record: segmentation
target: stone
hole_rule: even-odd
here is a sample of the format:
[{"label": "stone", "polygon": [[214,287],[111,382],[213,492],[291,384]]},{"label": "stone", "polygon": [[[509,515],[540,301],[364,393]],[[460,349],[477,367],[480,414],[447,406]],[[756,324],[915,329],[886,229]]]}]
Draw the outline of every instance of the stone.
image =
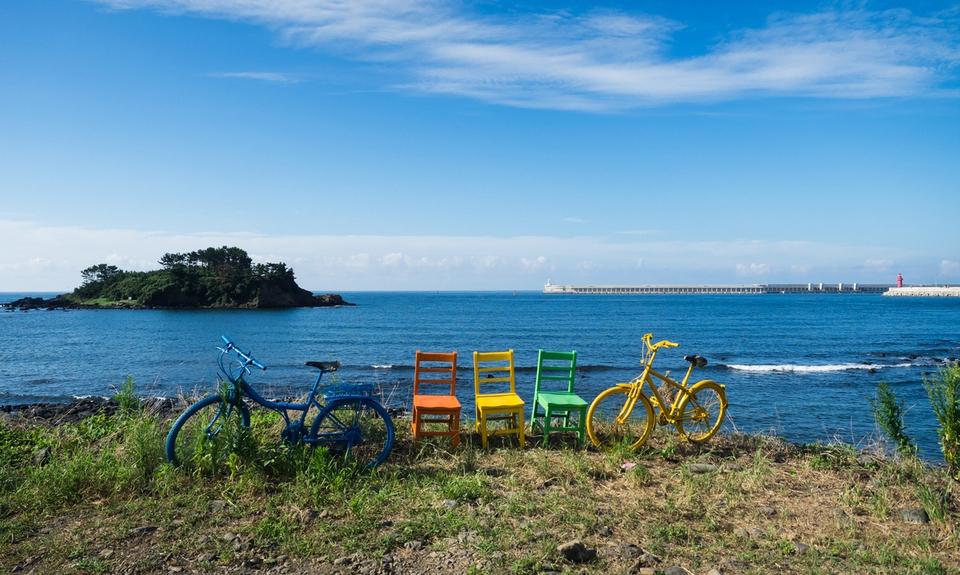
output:
[{"label": "stone", "polygon": [[624,462],[620,467],[622,472],[628,472],[635,468],[638,465],[634,462]]},{"label": "stone", "polygon": [[597,534],[604,537],[608,537],[612,536],[613,532],[612,528],[606,525],[602,525],[597,528]]},{"label": "stone", "polygon": [[762,539],[765,535],[762,529],[755,527],[750,527],[746,528],[742,527],[739,527],[734,530],[734,536],[745,539]]},{"label": "stone", "polygon": [[106,548],[102,550],[101,550],[99,554],[100,558],[104,559],[108,559],[114,555],[114,550],[110,548]]},{"label": "stone", "polygon": [[856,460],[859,465],[866,467],[872,466],[878,462],[878,458],[872,455],[864,453],[857,456]]},{"label": "stone", "polygon": [[152,533],[157,530],[157,526],[148,525],[133,528],[128,531],[128,535],[133,536],[143,536],[148,535]]},{"label": "stone", "polygon": [[211,512],[215,513],[219,513],[224,511],[227,506],[227,502],[223,500],[213,500],[210,505]]},{"label": "stone", "polygon": [[929,523],[930,519],[924,508],[905,508],[900,510],[900,515],[902,520],[907,523],[916,524],[924,524]]},{"label": "stone", "polygon": [[237,538],[237,535],[231,532],[228,532],[223,534],[222,539],[226,542],[230,542]]},{"label": "stone", "polygon": [[33,457],[33,461],[34,465],[38,466],[42,466],[49,462],[51,452],[49,447],[43,447],[34,452]]},{"label": "stone", "polygon": [[611,559],[615,560],[628,561],[634,560],[644,553],[643,549],[634,544],[611,541],[598,553],[606,559]]},{"label": "stone", "polygon": [[408,549],[412,551],[416,551],[421,549],[424,547],[424,543],[419,540],[412,540],[404,544],[404,548]]},{"label": "stone", "polygon": [[804,555],[810,551],[810,546],[804,543],[796,542],[794,545],[794,552],[798,555]]},{"label": "stone", "polygon": [[767,517],[771,517],[777,514],[776,510],[772,507],[766,506],[762,506],[758,508],[758,512],[762,515]]},{"label": "stone", "polygon": [[450,510],[455,509],[458,505],[458,501],[450,499],[446,499],[441,502],[441,507]]},{"label": "stone", "polygon": [[349,565],[352,561],[352,557],[348,556],[343,556],[338,558],[333,561],[333,565],[338,566],[342,566]]},{"label": "stone", "polygon": [[717,470],[717,466],[713,464],[707,463],[691,463],[688,468],[691,473],[698,474],[702,474],[709,473],[713,472]]},{"label": "stone", "polygon": [[596,549],[587,547],[584,543],[579,540],[573,540],[557,546],[557,552],[570,562],[577,563],[583,563],[594,560],[597,555]]},{"label": "stone", "polygon": [[630,570],[632,572],[645,568],[653,568],[661,562],[661,558],[651,553],[645,551],[641,549],[640,554],[634,562]]},{"label": "stone", "polygon": [[681,566],[672,566],[663,570],[664,575],[693,575],[690,571],[685,568]]},{"label": "stone", "polygon": [[712,568],[708,571],[707,571],[705,575],[721,575],[721,573],[718,569],[714,568]]}]

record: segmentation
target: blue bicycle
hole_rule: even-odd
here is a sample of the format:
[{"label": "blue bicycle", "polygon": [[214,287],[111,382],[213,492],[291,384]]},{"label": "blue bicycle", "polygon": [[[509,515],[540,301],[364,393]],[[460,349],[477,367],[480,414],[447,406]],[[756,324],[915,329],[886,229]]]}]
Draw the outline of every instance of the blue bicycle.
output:
[{"label": "blue bicycle", "polygon": [[[222,336],[224,347],[219,347],[218,363],[220,371],[227,380],[219,393],[206,396],[190,406],[175,421],[166,439],[166,458],[172,463],[190,462],[224,448],[223,443],[231,441],[236,432],[250,427],[250,412],[244,398],[281,414],[284,424],[280,439],[290,444],[304,444],[316,447],[326,447],[330,452],[368,468],[376,467],[386,460],[392,449],[394,438],[394,425],[386,409],[372,397],[372,385],[347,385],[329,386],[319,394],[323,374],[337,371],[341,365],[336,361],[308,361],[306,365],[318,369],[319,373],[305,401],[301,403],[268,400],[259,394],[244,378],[251,373],[250,366],[266,370],[249,352],[243,352],[227,338]],[[308,431],[306,425],[307,413],[315,406],[318,411]],[[291,419],[290,412],[300,413]]]}]

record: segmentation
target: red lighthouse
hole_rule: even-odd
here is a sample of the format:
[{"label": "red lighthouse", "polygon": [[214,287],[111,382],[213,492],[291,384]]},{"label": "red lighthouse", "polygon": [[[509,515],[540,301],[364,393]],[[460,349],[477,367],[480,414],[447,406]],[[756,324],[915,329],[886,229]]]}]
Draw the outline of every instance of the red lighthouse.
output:
[{"label": "red lighthouse", "polygon": [[897,287],[902,289],[903,285],[903,277],[901,273],[897,273]]}]

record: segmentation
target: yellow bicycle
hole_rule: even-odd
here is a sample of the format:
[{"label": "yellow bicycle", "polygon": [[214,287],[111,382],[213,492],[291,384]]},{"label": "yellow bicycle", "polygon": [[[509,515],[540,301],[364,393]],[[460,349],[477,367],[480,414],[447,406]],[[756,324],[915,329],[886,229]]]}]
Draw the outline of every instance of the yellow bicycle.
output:
[{"label": "yellow bicycle", "polygon": [[[687,383],[694,368],[707,366],[707,360],[699,355],[690,355],[683,357],[690,364],[682,381],[678,382],[665,374],[661,374],[651,367],[660,348],[677,348],[680,344],[664,340],[652,344],[653,333],[646,333],[642,339],[646,349],[643,360],[643,373],[628,383],[620,383],[601,392],[590,405],[586,417],[586,431],[593,444],[598,447],[608,447],[619,444],[635,449],[645,444],[657,422],[661,425],[673,424],[681,437],[692,442],[704,442],[711,438],[720,428],[728,405],[725,393],[725,386],[708,379],[699,381],[688,388]],[[665,385],[662,391],[654,384],[653,377],[661,380]],[[649,385],[651,396],[647,396],[642,390],[644,384]],[[669,395],[674,389],[676,393],[670,400]]]}]

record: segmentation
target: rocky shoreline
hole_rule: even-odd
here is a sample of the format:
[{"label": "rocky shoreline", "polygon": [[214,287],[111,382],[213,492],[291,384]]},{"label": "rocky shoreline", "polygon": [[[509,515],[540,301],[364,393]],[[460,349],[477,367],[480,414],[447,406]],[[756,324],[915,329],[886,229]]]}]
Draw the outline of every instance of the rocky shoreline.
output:
[{"label": "rocky shoreline", "polygon": [[63,294],[50,298],[26,297],[4,304],[0,304],[0,309],[11,311],[50,310],[105,309],[163,309],[167,310],[210,309],[278,309],[296,307],[328,307],[355,306],[356,304],[347,301],[339,294],[329,293],[318,295],[310,294],[292,301],[265,301],[250,305],[230,306],[192,306],[172,305],[168,306],[150,305],[141,305],[134,302],[118,302],[111,304],[88,304],[76,301]]},{"label": "rocky shoreline", "polygon": [[[78,422],[84,419],[102,413],[111,417],[121,409],[119,402],[113,398],[99,397],[85,397],[66,402],[41,402],[25,404],[0,405],[0,418],[9,422],[19,421],[25,423],[55,425]],[[169,398],[145,398],[140,400],[141,407],[145,412],[165,417],[184,407],[182,400]]]},{"label": "rocky shoreline", "polygon": [[[112,416],[122,409],[116,398],[98,397],[83,397],[64,402],[39,402],[33,403],[0,405],[0,419],[9,423],[37,424],[54,426],[63,424],[76,423],[86,418],[100,414]],[[143,412],[164,419],[172,418],[185,409],[195,398],[175,398],[155,397],[153,398],[140,398],[140,407]],[[408,415],[404,407],[388,407],[387,410],[391,417],[400,418]],[[255,409],[261,407],[252,403],[251,407]],[[283,400],[292,401],[296,398],[291,397]]]}]

